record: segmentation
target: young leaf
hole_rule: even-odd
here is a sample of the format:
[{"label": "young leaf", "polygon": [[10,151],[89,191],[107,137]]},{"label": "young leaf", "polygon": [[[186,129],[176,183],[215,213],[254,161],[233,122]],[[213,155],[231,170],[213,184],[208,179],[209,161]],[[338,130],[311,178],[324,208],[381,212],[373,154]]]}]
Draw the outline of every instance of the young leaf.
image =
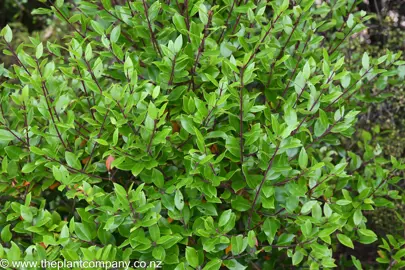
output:
[{"label": "young leaf", "polygon": [[362,57],[362,65],[364,69],[368,69],[369,67],[369,57],[367,52],[365,52]]},{"label": "young leaf", "polygon": [[118,26],[115,26],[111,32],[110,37],[110,39],[112,43],[116,43],[118,40],[120,36],[121,30],[121,29],[120,25],[116,25]]},{"label": "young leaf", "polygon": [[299,160],[298,158],[299,165],[301,169],[306,169],[308,164],[308,156],[304,147],[302,147],[299,155]]},{"label": "young leaf", "polygon": [[3,35],[4,38],[6,42],[10,43],[12,41],[13,35],[11,28],[10,29],[9,25],[6,25],[3,29],[2,31]]}]

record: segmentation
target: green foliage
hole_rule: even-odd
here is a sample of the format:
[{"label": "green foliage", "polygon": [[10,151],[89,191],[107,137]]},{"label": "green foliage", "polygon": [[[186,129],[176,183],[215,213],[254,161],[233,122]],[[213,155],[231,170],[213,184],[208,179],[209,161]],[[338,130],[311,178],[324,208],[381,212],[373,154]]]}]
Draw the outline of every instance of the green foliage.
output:
[{"label": "green foliage", "polygon": [[[362,54],[359,68],[350,70],[340,49],[349,37],[365,29],[364,23],[369,17],[362,11],[356,11],[354,1],[339,0],[331,6],[325,2],[317,6],[313,0],[302,0],[299,4],[285,0],[233,2],[174,1],[164,2],[128,1],[123,5],[115,5],[108,1],[76,1],[76,8],[57,0],[51,9],[38,9],[36,14],[53,14],[73,30],[57,43],[31,38],[31,43],[12,47],[12,31],[8,26],[1,31],[4,53],[16,61],[13,66],[0,68],[0,74],[6,81],[1,85],[0,136],[2,163],[0,191],[8,196],[0,213],[1,242],[0,257],[9,259],[124,260],[162,261],[164,269],[243,269],[253,264],[264,269],[296,265],[313,269],[335,267],[334,251],[339,244],[353,249],[357,243],[370,244],[377,240],[376,234],[367,228],[364,212],[390,203],[388,185],[401,179],[395,173],[405,168],[400,161],[380,159],[381,150],[366,143],[364,157],[353,153],[342,144],[343,139],[352,137],[359,112],[350,101],[376,78],[396,78],[404,61],[398,60],[400,55],[389,51],[377,59],[366,53]],[[353,264],[358,267],[359,261],[353,257]]]}]

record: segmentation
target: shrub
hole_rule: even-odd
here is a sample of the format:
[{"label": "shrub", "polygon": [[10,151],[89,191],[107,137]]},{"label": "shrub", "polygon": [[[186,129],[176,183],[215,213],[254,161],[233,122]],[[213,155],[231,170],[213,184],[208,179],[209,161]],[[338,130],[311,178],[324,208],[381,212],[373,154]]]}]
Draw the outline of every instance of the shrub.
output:
[{"label": "shrub", "polygon": [[[378,75],[386,78],[397,75],[396,66],[404,64],[399,55],[389,52],[375,60],[364,52],[359,70],[348,70],[340,50],[349,36],[361,32],[368,17],[363,11],[356,11],[354,1],[338,1],[332,6],[326,3],[315,5],[313,0],[291,1],[283,0],[269,1],[179,2],[113,1],[75,1],[72,6],[59,0],[49,9],[37,9],[36,14],[53,14],[73,29],[59,43],[53,43],[31,38],[31,43],[11,47],[12,31],[8,26],[1,31],[4,53],[15,61],[14,66],[0,69],[2,76],[0,137],[2,162],[0,189],[6,197],[0,215],[1,237],[0,256],[12,260],[127,260],[161,261],[165,269],[218,269],[222,266],[231,269],[242,269],[251,265],[265,269],[293,265],[314,269],[335,267],[334,251],[338,244],[353,248],[355,243],[371,244],[378,238],[367,226],[363,211],[369,211],[386,200],[388,184],[401,180],[395,173],[405,167],[398,161],[363,164],[359,156],[346,150],[340,142],[343,137],[351,137],[359,111],[352,108],[349,101]],[[373,160],[379,149],[368,146],[365,160]],[[353,257],[353,263],[359,268],[359,262]]]}]

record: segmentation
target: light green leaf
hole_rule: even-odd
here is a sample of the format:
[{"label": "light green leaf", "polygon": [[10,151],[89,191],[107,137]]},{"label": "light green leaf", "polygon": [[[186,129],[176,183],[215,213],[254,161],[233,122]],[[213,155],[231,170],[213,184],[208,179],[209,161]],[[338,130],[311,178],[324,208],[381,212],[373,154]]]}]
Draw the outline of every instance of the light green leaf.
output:
[{"label": "light green leaf", "polygon": [[313,206],[318,202],[313,200],[311,201],[309,201],[304,204],[301,210],[302,215],[303,214],[306,214],[310,212],[311,211]]},{"label": "light green leaf", "polygon": [[11,240],[12,236],[10,229],[11,224],[7,224],[9,225],[4,226],[2,230],[1,231],[1,238],[3,241],[4,242],[9,242]]},{"label": "light green leaf", "polygon": [[38,59],[42,57],[43,53],[43,46],[42,42],[38,44],[36,48],[36,58]]},{"label": "light green leaf", "polygon": [[33,215],[30,209],[31,208],[24,205],[21,205],[20,207],[21,215],[25,222],[26,221],[30,223],[31,223],[33,219]]},{"label": "light green leaf", "polygon": [[81,166],[80,162],[75,154],[71,152],[66,151],[65,154],[65,158],[68,165],[73,168],[79,170],[81,170]]},{"label": "light green leaf", "polygon": [[357,209],[354,214],[353,217],[354,223],[355,225],[359,225],[361,223],[363,216],[361,210],[362,209]]},{"label": "light green leaf", "polygon": [[92,47],[90,43],[88,44],[87,45],[85,51],[85,57],[86,61],[87,61],[91,60],[93,56]]},{"label": "light green leaf", "polygon": [[340,234],[337,235],[337,237],[340,243],[341,243],[346,246],[351,248],[354,249],[354,246],[352,241],[349,237],[345,235],[340,233]]},{"label": "light green leaf", "polygon": [[2,31],[4,38],[6,41],[6,42],[10,43],[12,41],[13,35],[11,28],[8,26],[10,25],[6,25],[3,29]]},{"label": "light green leaf", "polygon": [[218,226],[221,227],[227,224],[227,223],[231,217],[232,213],[232,209],[227,209],[229,210],[224,211],[221,215],[219,219]]},{"label": "light green leaf", "polygon": [[219,270],[221,266],[222,262],[223,261],[217,258],[215,259],[213,259],[204,266],[203,270]]},{"label": "light green leaf", "polygon": [[292,261],[293,265],[297,265],[303,260],[304,256],[302,252],[298,251],[296,251],[293,256],[292,259]]},{"label": "light green leaf", "polygon": [[121,29],[120,25],[116,25],[118,26],[115,26],[111,32],[110,37],[110,39],[112,43],[116,43],[118,40],[120,36],[121,30]]},{"label": "light green leaf", "polygon": [[7,130],[0,129],[0,141],[6,142],[6,143],[11,141],[16,138],[12,135],[12,133]]},{"label": "light green leaf", "polygon": [[233,209],[243,212],[249,210],[251,208],[251,204],[247,200],[240,196],[237,196],[236,199],[232,200],[231,204]]},{"label": "light green leaf", "polygon": [[91,229],[87,224],[79,223],[75,223],[75,231],[78,238],[85,241],[89,242],[92,241],[92,236]]},{"label": "light green leaf", "polygon": [[367,52],[365,52],[362,57],[362,64],[363,68],[368,69],[369,67],[369,57]]},{"label": "light green leaf", "polygon": [[174,17],[173,15],[173,22],[179,32],[182,33],[182,31],[186,31],[187,29],[184,17],[178,13],[175,13]]},{"label": "light green leaf", "polygon": [[181,49],[183,44],[183,40],[182,35],[179,35],[175,41],[174,46],[175,51],[176,53],[180,52]]},{"label": "light green leaf", "polygon": [[184,205],[184,200],[182,192],[180,190],[176,190],[175,197],[174,201],[175,203],[176,208],[181,211],[182,209],[183,211]]},{"label": "light green leaf", "polygon": [[186,259],[189,265],[195,268],[197,268],[198,265],[199,267],[199,260],[197,252],[193,247],[188,246],[187,248],[186,246]]},{"label": "light green leaf", "polygon": [[308,164],[308,156],[304,147],[302,147],[299,155],[299,165],[301,169],[306,169]]}]

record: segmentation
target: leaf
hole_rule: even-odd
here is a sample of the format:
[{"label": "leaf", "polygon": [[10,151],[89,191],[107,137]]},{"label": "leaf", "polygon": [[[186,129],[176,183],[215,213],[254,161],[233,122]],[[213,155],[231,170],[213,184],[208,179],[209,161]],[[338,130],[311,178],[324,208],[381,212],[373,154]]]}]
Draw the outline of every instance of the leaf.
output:
[{"label": "leaf", "polygon": [[183,195],[180,190],[176,190],[175,197],[174,201],[175,203],[176,208],[181,211],[182,209],[183,211],[184,205],[184,200]]},{"label": "leaf", "polygon": [[128,202],[127,193],[125,189],[120,185],[116,183],[114,183],[114,189],[117,196],[121,202],[126,209],[129,203]]},{"label": "leaf", "polygon": [[112,169],[112,165],[111,167],[112,162],[116,159],[111,155],[109,155],[106,160],[105,164],[108,171],[111,171]]},{"label": "leaf", "polygon": [[224,211],[221,215],[219,219],[218,226],[221,227],[222,227],[227,224],[229,220],[231,217],[232,213],[232,209],[227,209],[229,210]]},{"label": "leaf", "polygon": [[352,201],[343,199],[339,200],[336,202],[336,204],[344,206],[344,205],[348,205],[352,203]]},{"label": "leaf", "polygon": [[[43,73],[43,77],[45,80],[52,76],[55,70],[55,64],[52,60],[51,62],[47,63],[45,66]],[[70,102],[70,99],[69,100]]]},{"label": "leaf", "polygon": [[1,231],[1,238],[3,241],[4,242],[9,242],[11,240],[12,236],[11,232],[10,231],[10,224],[7,224],[9,225],[4,226],[2,230]]},{"label": "leaf", "polygon": [[309,62],[306,62],[303,69],[303,75],[306,80],[308,80],[310,76],[311,69],[310,68]]},{"label": "leaf", "polygon": [[42,57],[43,51],[43,46],[42,42],[38,44],[36,48],[36,58],[38,59]]},{"label": "leaf", "polygon": [[35,163],[33,162],[31,163],[29,163],[25,164],[21,170],[21,172],[27,174],[32,172],[37,167]]},{"label": "leaf", "polygon": [[68,96],[66,95],[61,95],[57,100],[55,105],[55,109],[58,114],[60,114],[65,111],[66,108],[71,100],[72,99]]},{"label": "leaf", "polygon": [[237,255],[243,252],[246,247],[246,245],[244,245],[244,239],[243,235],[238,235],[236,236],[232,236],[231,241],[231,247],[232,253],[233,255]]},{"label": "leaf", "polygon": [[285,110],[285,114],[284,117],[286,122],[288,126],[295,126],[297,123],[297,115],[294,109],[291,107],[286,106],[284,110]]},{"label": "leaf", "polygon": [[364,52],[364,53],[362,57],[362,65],[364,69],[368,69],[369,67],[369,57],[367,52]]},{"label": "leaf", "polygon": [[20,207],[21,215],[25,222],[26,221],[28,222],[31,223],[33,219],[33,215],[30,208],[24,205],[21,205]]},{"label": "leaf", "polygon": [[206,4],[201,3],[199,7],[199,9],[198,14],[199,12],[199,17],[201,21],[204,25],[207,25],[208,21],[208,16],[207,9],[205,5]]},{"label": "leaf", "polygon": [[12,41],[13,35],[11,28],[8,26],[10,25],[6,25],[3,29],[2,31],[4,38],[6,41],[6,42],[10,43]]},{"label": "leaf", "polygon": [[219,270],[221,266],[222,262],[223,261],[217,258],[210,260],[204,267],[203,270]]},{"label": "leaf", "polygon": [[353,220],[355,225],[359,225],[361,223],[363,216],[361,210],[362,209],[357,209],[354,214],[353,216]]},{"label": "leaf", "polygon": [[95,139],[95,140],[98,144],[107,146],[108,144],[108,142],[106,140],[102,139]]},{"label": "leaf", "polygon": [[303,260],[304,256],[302,252],[298,251],[296,251],[293,256],[292,259],[292,261],[293,265],[297,265]]},{"label": "leaf", "polygon": [[256,237],[255,233],[252,229],[250,232],[249,230],[248,237],[248,244],[251,248],[258,245],[258,241]]},{"label": "leaf", "polygon": [[300,168],[302,169],[306,169],[308,164],[308,156],[304,147],[302,147],[299,155],[299,160],[298,160]]},{"label": "leaf", "polygon": [[264,223],[262,228],[267,237],[272,239],[273,240],[277,232],[280,227],[280,223],[278,220],[271,218],[267,218]]},{"label": "leaf", "polygon": [[175,41],[174,46],[175,51],[176,53],[180,52],[181,48],[182,48],[183,42],[182,35],[179,35]]},{"label": "leaf", "polygon": [[184,17],[178,13],[175,13],[174,17],[173,15],[173,22],[179,32],[182,33],[182,31],[187,31],[187,29]]},{"label": "leaf", "polygon": [[194,128],[194,132],[196,136],[198,149],[202,152],[200,153],[205,153],[205,145],[204,138],[200,132],[195,126]]},{"label": "leaf", "polygon": [[92,59],[93,55],[92,47],[90,43],[88,44],[87,45],[85,51],[85,59],[86,61],[90,61]]},{"label": "leaf", "polygon": [[249,210],[251,208],[251,204],[247,200],[240,196],[237,196],[236,199],[232,200],[231,204],[233,209],[243,212]]},{"label": "leaf", "polygon": [[341,83],[343,87],[343,88],[347,88],[350,84],[351,80],[351,78],[350,74],[346,75],[341,78]]},{"label": "leaf", "polygon": [[313,206],[318,202],[316,201],[312,201],[314,200],[310,201],[309,201],[304,204],[301,210],[302,215],[303,214],[306,214],[310,212],[311,211]]},{"label": "leaf", "polygon": [[328,219],[332,214],[332,210],[329,205],[330,204],[325,203],[324,206],[324,214]]},{"label": "leaf", "polygon": [[301,230],[304,236],[308,237],[311,234],[312,230],[312,224],[308,218],[302,226],[301,224]]},{"label": "leaf", "polygon": [[163,173],[156,169],[153,169],[152,172],[152,176],[153,182],[157,187],[162,188],[164,185],[164,178]]},{"label": "leaf", "polygon": [[160,92],[160,86],[157,86],[153,89],[152,94],[152,98],[155,99],[159,96]]},{"label": "leaf", "polygon": [[189,133],[194,135],[195,134],[194,129],[194,125],[191,119],[186,117],[182,117],[180,121],[181,121],[181,124],[184,129]]},{"label": "leaf", "polygon": [[121,29],[120,25],[118,25],[114,27],[110,34],[110,39],[112,43],[116,43],[118,40],[120,36],[121,30]]},{"label": "leaf", "polygon": [[99,22],[92,20],[90,21],[91,25],[96,32],[100,35],[103,35],[104,33],[104,28]]},{"label": "leaf", "polygon": [[325,60],[324,59],[322,66],[322,70],[324,75],[328,77],[329,77],[330,73],[330,68],[328,62]]},{"label": "leaf", "polygon": [[89,226],[82,223],[75,223],[75,232],[78,238],[85,241],[89,242],[92,241],[92,235],[91,230]]},{"label": "leaf", "polygon": [[81,170],[81,165],[79,160],[75,154],[71,152],[66,151],[65,154],[65,158],[68,165],[73,168],[79,170]]},{"label": "leaf", "polygon": [[354,249],[354,246],[352,241],[349,237],[345,235],[340,233],[340,234],[337,235],[337,237],[340,243],[344,244],[343,245],[348,247]]},{"label": "leaf", "polygon": [[0,141],[6,142],[7,143],[11,141],[16,138],[12,135],[12,133],[7,130],[0,129]]},{"label": "leaf", "polygon": [[361,229],[357,230],[360,231],[358,232],[365,236],[372,237],[376,238],[377,236],[373,231],[366,229]]},{"label": "leaf", "polygon": [[161,246],[156,246],[158,247],[153,248],[152,252],[152,256],[157,260],[161,261],[165,259],[166,255],[165,249]]},{"label": "leaf", "polygon": [[[19,261],[21,257],[21,253],[20,249],[17,244],[15,244],[12,240],[11,242],[11,247],[7,253],[6,252],[8,261]],[[2,254],[2,258],[4,258],[3,256]]]},{"label": "leaf", "polygon": [[289,0],[283,0],[283,1],[278,10],[279,13],[284,11],[288,8],[289,4]]},{"label": "leaf", "polygon": [[186,246],[186,259],[189,265],[195,268],[199,265],[199,260],[197,252],[193,247],[188,246],[187,248]]},{"label": "leaf", "polygon": [[325,125],[323,121],[319,118],[318,118],[315,123],[314,129],[315,133],[314,131],[316,137],[320,137],[320,136],[324,135],[324,134],[327,129],[327,125]]},{"label": "leaf", "polygon": [[61,8],[63,6],[64,2],[64,0],[56,0],[55,5],[59,8]]},{"label": "leaf", "polygon": [[362,268],[360,260],[356,259],[357,258],[351,255],[351,258],[353,263],[357,270],[361,270],[364,268]]}]

